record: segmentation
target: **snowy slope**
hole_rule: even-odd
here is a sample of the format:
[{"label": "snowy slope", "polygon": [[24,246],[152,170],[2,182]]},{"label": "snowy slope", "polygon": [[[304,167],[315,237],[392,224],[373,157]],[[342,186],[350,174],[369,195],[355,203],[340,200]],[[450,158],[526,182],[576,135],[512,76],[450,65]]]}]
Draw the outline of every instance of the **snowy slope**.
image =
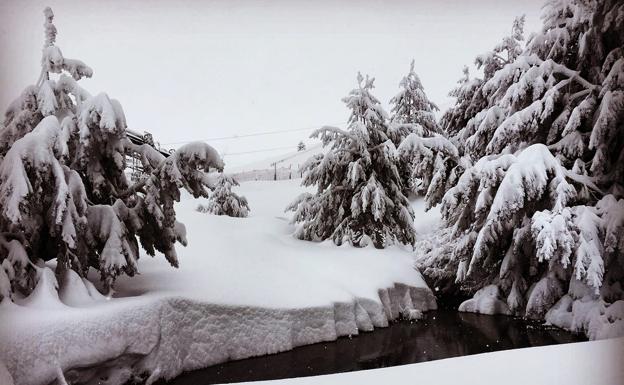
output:
[{"label": "snowy slope", "polygon": [[278,180],[297,178],[301,176],[300,171],[301,166],[311,157],[316,154],[326,152],[328,148],[325,148],[319,143],[305,150],[292,152],[258,161],[242,166],[228,167],[226,160],[225,172],[231,175],[239,181],[262,180],[273,180],[276,172]]},{"label": "snowy slope", "polygon": [[[411,250],[395,247],[381,251],[371,247],[359,249],[348,246],[337,247],[330,242],[316,243],[297,240],[291,236],[292,228],[283,212],[287,203],[301,192],[300,180],[243,183],[238,191],[248,198],[251,210],[249,218],[221,217],[195,212],[199,201],[184,197],[178,208],[178,219],[186,225],[189,247],[178,249],[180,269],[172,269],[162,257],[152,258],[144,255],[139,262],[140,276],[119,278],[114,299],[107,300],[91,295],[80,279],[74,279],[69,291],[62,282],[60,299],[54,288],[53,274],[43,274],[44,287],[35,291],[36,295],[15,305],[6,301],[0,305],[0,358],[12,374],[16,384],[47,384],[62,371],[68,379],[99,379],[105,373],[110,384],[121,383],[132,373],[150,372],[154,378],[170,378],[182,372],[229,360],[287,350],[300,345],[329,340],[387,325],[388,321],[397,317],[401,309],[427,310],[436,306],[432,293],[414,268]],[[429,231],[437,220],[435,211],[422,218],[420,231]],[[127,369],[111,377],[103,363]],[[83,292],[81,297],[70,296],[66,293]]]},{"label": "snowy slope", "polygon": [[245,171],[255,170],[272,169],[274,163],[278,162],[278,167],[297,168],[301,165],[310,157],[318,153],[324,152],[327,150],[323,148],[321,143],[318,143],[302,151],[293,151],[276,156],[271,157],[240,166],[228,167],[227,162],[226,161],[225,172],[230,173],[237,173]]},{"label": "snowy slope", "polygon": [[[378,299],[377,288],[391,287],[396,281],[418,287],[425,286],[420,275],[411,268],[413,262],[409,249],[396,247],[381,252],[373,247],[358,249],[348,246],[336,247],[332,242],[316,243],[300,241],[291,236],[293,229],[283,211],[287,203],[301,192],[300,180],[274,182],[258,181],[244,183],[234,191],[248,198],[251,211],[248,218],[235,218],[205,214],[194,211],[201,200],[185,199],[178,205],[179,219],[187,228],[188,248],[179,247],[180,269],[172,269],[163,258],[144,258],[141,262],[141,275],[133,278],[122,277],[116,286],[117,296],[129,296],[138,293],[183,295],[187,298],[219,304],[244,305],[268,307],[296,307],[325,306],[337,301],[349,301],[356,297]],[[303,292],[292,288],[306,288]]]},{"label": "snowy slope", "polygon": [[528,385],[552,385],[556,384],[575,385],[624,385],[624,367],[621,363],[621,359],[624,355],[624,338],[616,339],[502,351],[386,368],[312,377],[306,377],[269,381],[240,383],[259,385],[322,385],[349,384],[368,385],[414,383],[445,385]]}]

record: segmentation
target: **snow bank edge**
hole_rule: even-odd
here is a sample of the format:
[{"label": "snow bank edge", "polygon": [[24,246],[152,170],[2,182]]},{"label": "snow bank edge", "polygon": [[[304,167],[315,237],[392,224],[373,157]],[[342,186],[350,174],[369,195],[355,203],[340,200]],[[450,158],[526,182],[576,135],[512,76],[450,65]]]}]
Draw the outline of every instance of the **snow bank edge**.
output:
[{"label": "snow bank edge", "polygon": [[388,322],[414,310],[425,311],[438,308],[431,289],[396,283],[393,287],[378,290],[379,300],[356,298],[350,303],[336,303],[328,306],[297,309],[279,309],[208,304],[179,297],[156,298],[151,302],[122,307],[114,312],[85,319],[70,320],[54,326],[55,330],[48,328],[22,330],[12,335],[0,349],[0,360],[4,362],[16,385],[27,384],[47,384],[57,379],[61,371],[68,381],[89,383],[120,384],[135,375],[148,375],[147,384],[159,379],[171,379],[185,371],[195,370],[227,361],[286,351],[302,345],[334,340],[340,337],[388,326]]}]

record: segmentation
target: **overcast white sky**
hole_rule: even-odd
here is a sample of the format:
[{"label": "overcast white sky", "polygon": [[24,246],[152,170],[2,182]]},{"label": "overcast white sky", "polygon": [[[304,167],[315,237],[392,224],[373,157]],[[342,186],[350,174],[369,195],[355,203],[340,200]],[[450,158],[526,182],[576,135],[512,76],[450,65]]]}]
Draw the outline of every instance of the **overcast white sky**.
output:
[{"label": "overcast white sky", "polygon": [[[47,4],[53,8],[58,32],[57,43],[66,57],[81,59],[94,69],[94,77],[81,82],[93,95],[103,91],[122,102],[130,129],[151,131],[161,144],[277,130],[315,128],[326,124],[341,125],[349,116],[341,100],[355,85],[357,70],[376,77],[376,96],[385,104],[398,91],[398,82],[407,71],[412,57],[416,60],[416,69],[430,98],[444,109],[451,103],[447,94],[460,76],[463,65],[472,63],[476,55],[489,49],[508,33],[514,16],[527,14],[526,32],[538,30],[542,0],[420,1],[257,1],[247,0],[199,1],[39,1],[1,0],[0,8],[0,109],[4,110],[26,85],[35,83],[40,70],[40,53],[43,42],[43,9]],[[225,155],[226,165],[238,165],[288,152],[284,149],[240,155],[234,153],[282,147],[295,148],[300,139],[312,144],[308,131],[231,140],[214,140],[208,142]]]}]

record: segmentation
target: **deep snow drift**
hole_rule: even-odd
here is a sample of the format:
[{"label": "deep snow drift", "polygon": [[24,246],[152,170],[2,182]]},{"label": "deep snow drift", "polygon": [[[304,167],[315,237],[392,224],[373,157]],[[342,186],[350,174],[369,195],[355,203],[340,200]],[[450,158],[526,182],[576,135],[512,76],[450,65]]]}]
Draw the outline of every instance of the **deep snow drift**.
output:
[{"label": "deep snow drift", "polygon": [[[68,381],[77,379],[105,384],[121,383],[135,373],[151,373],[150,381],[161,377],[170,378],[182,372],[225,361],[287,350],[300,345],[330,340],[383,326],[402,313],[408,317],[436,307],[435,298],[413,266],[413,257],[409,248],[394,247],[381,251],[370,247],[358,249],[348,246],[337,247],[330,242],[316,243],[297,240],[291,234],[293,230],[282,210],[290,200],[302,191],[299,180],[288,181],[243,183],[236,192],[247,197],[251,211],[249,218],[235,218],[204,214],[195,210],[200,201],[185,197],[177,207],[179,220],[186,225],[189,247],[179,249],[180,269],[172,269],[163,257],[152,258],[143,255],[139,263],[140,275],[132,278],[124,277],[117,280],[115,298],[107,299],[95,292],[90,284],[73,275],[57,280],[50,270],[42,268],[40,285],[31,296],[15,304],[4,301],[0,306],[0,359],[12,375],[15,384],[47,384],[64,373]],[[415,202],[416,226],[419,232],[430,232],[440,216],[434,211],[423,215],[422,202]]]}]

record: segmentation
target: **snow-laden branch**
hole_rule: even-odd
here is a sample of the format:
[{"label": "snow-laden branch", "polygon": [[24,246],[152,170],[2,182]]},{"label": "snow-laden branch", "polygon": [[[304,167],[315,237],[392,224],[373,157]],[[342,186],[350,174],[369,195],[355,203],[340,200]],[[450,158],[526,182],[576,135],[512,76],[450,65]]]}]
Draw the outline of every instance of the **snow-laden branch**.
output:
[{"label": "snow-laden branch", "polygon": [[138,154],[143,168],[147,173],[156,168],[166,159],[165,156],[153,147],[147,144],[142,144],[138,145],[126,138],[123,139],[123,144],[126,151],[133,152]]},{"label": "snow-laden branch", "polygon": [[337,127],[331,126],[324,126],[320,128],[313,131],[310,136],[312,138],[316,138],[320,137],[320,138],[324,145],[325,145],[335,140],[339,137],[343,137],[353,139],[355,138],[348,132],[344,130]]}]

